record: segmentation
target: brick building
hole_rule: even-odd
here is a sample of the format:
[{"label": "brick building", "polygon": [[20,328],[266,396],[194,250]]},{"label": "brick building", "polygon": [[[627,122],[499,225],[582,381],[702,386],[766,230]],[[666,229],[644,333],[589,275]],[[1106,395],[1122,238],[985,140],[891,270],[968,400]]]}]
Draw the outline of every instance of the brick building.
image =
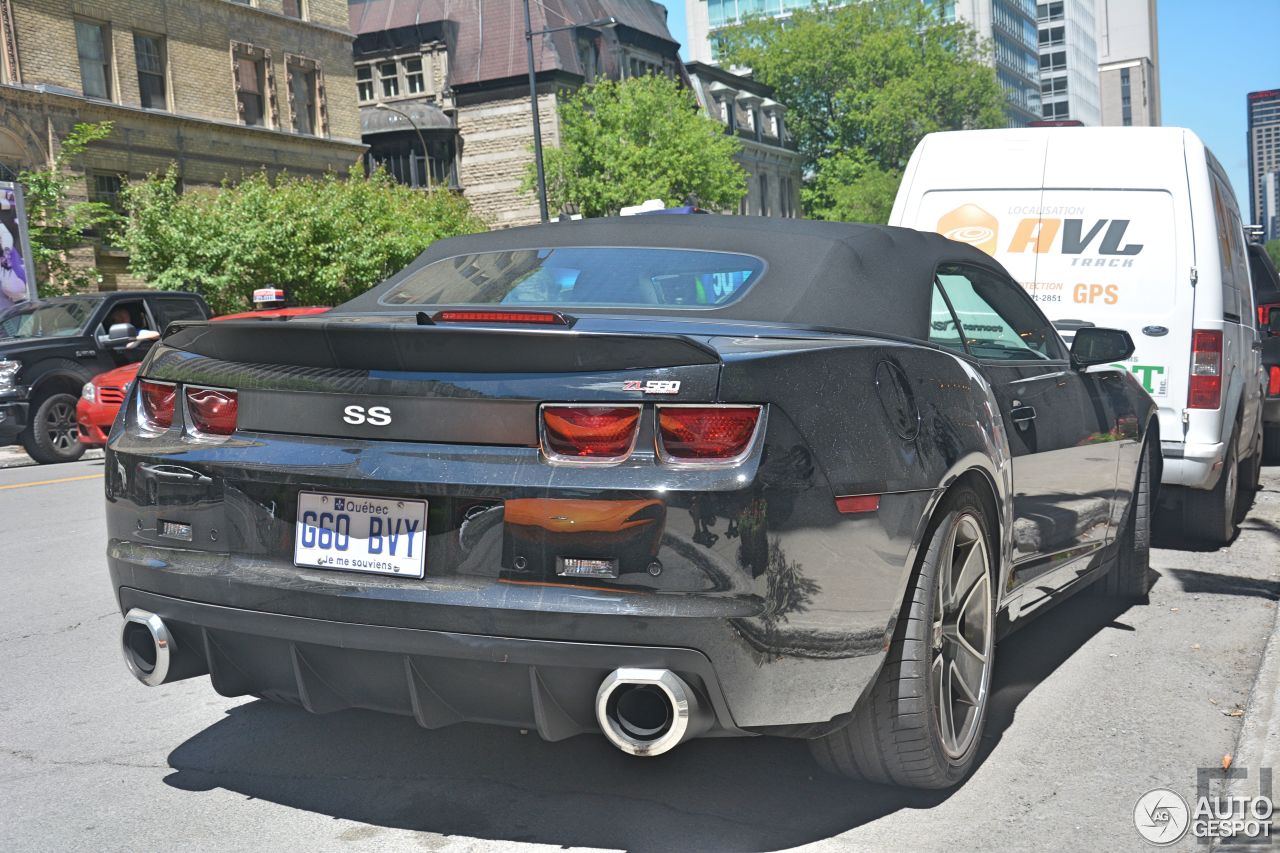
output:
[{"label": "brick building", "polygon": [[[537,198],[518,189],[532,157],[532,124],[522,6],[521,2],[451,2],[447,0],[350,0],[350,25],[356,36],[355,54],[362,116],[371,160],[384,163],[405,182],[418,183],[419,174],[460,187],[476,212],[495,228],[537,222]],[[667,30],[665,8],[650,0],[538,0],[530,4],[532,30],[562,29],[533,39],[543,145],[558,145],[557,98],[601,77],[616,79],[650,72],[683,75],[678,44]],[[425,167],[420,154],[424,141],[431,153]],[[610,18],[617,22],[609,26],[586,26]]]},{"label": "brick building", "polygon": [[[184,186],[213,185],[262,168],[306,175],[348,171],[362,154],[346,0],[0,0],[0,176],[48,164],[59,139],[77,122],[114,121],[113,136],[94,144],[75,168],[85,177],[81,196],[113,202],[123,179],[137,179],[175,162]],[[93,251],[108,288],[124,282],[125,257],[99,244]]]}]

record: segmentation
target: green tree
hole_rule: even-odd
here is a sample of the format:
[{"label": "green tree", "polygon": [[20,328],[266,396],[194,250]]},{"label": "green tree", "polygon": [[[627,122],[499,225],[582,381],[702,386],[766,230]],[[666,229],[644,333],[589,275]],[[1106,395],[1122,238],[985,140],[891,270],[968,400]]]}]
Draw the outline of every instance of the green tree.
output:
[{"label": "green tree", "polygon": [[155,287],[198,291],[218,313],[247,309],[255,288],[271,285],[282,286],[296,304],[331,305],[346,301],[399,270],[438,239],[485,229],[464,199],[443,189],[425,192],[400,185],[380,170],[369,177],[269,178],[264,172],[218,189],[193,189],[179,195],[174,169],[125,188],[125,204],[129,216],[118,243],[130,256],[130,270]]},{"label": "green tree", "polygon": [[837,219],[887,219],[903,168],[919,140],[928,132],[1005,126],[1004,97],[993,69],[986,62],[986,49],[973,29],[963,22],[944,22],[937,3],[926,0],[877,0],[795,11],[788,20],[757,18],[722,33],[721,51],[726,64],[750,67],[755,78],[775,88],[777,99],[788,106],[787,125],[805,159],[807,182],[802,195],[807,216]]},{"label": "green tree", "polygon": [[[733,208],[746,192],[746,174],[733,158],[740,149],[739,140],[724,133],[724,127],[702,113],[693,94],[675,81],[659,74],[614,81],[602,81],[563,100],[559,110],[561,146],[545,150],[549,207],[557,211],[572,202],[585,217],[615,215],[620,208],[657,197],[669,204],[682,204],[691,194],[709,209]],[[524,180],[525,191],[536,192],[536,175],[531,164]]]},{"label": "green tree", "polygon": [[1280,239],[1276,240],[1270,240],[1265,243],[1265,248],[1275,265],[1280,269]]},{"label": "green tree", "polygon": [[61,141],[52,163],[47,169],[23,170],[18,179],[23,188],[29,228],[31,247],[39,291],[45,296],[88,290],[97,286],[100,276],[95,267],[74,262],[70,253],[74,250],[88,245],[87,232],[110,230],[121,220],[109,204],[92,201],[71,201],[73,187],[81,180],[70,172],[70,166],[92,143],[108,137],[113,129],[111,121],[91,124],[79,123]]}]

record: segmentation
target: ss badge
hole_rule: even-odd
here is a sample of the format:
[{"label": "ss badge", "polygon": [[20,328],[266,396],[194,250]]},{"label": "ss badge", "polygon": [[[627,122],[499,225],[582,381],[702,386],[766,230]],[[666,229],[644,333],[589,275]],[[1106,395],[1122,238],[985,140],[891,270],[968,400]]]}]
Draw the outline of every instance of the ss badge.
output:
[{"label": "ss badge", "polygon": [[623,387],[623,391],[635,391],[647,394],[661,394],[670,395],[679,393],[681,382],[677,380],[625,380]]}]

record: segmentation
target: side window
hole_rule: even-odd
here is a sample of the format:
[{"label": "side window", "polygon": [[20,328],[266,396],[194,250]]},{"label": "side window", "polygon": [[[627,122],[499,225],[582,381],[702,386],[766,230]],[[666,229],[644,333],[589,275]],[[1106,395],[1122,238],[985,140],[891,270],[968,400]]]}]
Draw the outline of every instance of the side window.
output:
[{"label": "side window", "polygon": [[171,322],[190,320],[206,320],[206,313],[196,300],[175,298],[168,298],[151,301],[156,314],[156,319],[159,327],[157,331],[163,331]]},{"label": "side window", "polygon": [[935,280],[933,292],[929,332],[929,342],[963,353],[967,352],[960,329],[955,317],[946,301],[939,284]]},{"label": "side window", "polygon": [[98,331],[102,334],[107,334],[113,325],[124,323],[134,326],[138,330],[151,329],[150,315],[145,308],[142,299],[116,302],[102,322]]},{"label": "side window", "polygon": [[1243,261],[1243,239],[1238,217],[1234,217],[1221,183],[1215,174],[1211,174],[1211,179],[1219,255],[1222,296],[1222,309],[1225,319],[1241,322],[1248,319],[1248,297],[1241,292],[1250,286],[1247,278],[1246,267]]},{"label": "side window", "polygon": [[1032,360],[1065,358],[1059,338],[1049,322],[1017,285],[1003,277],[981,268],[960,264],[945,264],[938,267],[937,283],[945,294],[961,327],[960,331],[970,352],[974,357],[991,360]]}]

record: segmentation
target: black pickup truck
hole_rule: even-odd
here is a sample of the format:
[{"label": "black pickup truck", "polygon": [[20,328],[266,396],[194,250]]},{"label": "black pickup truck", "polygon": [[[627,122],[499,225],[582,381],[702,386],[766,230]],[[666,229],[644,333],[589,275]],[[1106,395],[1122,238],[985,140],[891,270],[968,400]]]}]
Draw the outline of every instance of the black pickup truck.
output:
[{"label": "black pickup truck", "polygon": [[211,313],[203,298],[193,293],[158,291],[118,291],[41,299],[16,305],[0,315],[0,447],[19,442],[33,459],[41,463],[75,461],[83,453],[78,434],[75,407],[83,386],[94,375],[143,358],[158,335],[171,321],[208,319]]}]

